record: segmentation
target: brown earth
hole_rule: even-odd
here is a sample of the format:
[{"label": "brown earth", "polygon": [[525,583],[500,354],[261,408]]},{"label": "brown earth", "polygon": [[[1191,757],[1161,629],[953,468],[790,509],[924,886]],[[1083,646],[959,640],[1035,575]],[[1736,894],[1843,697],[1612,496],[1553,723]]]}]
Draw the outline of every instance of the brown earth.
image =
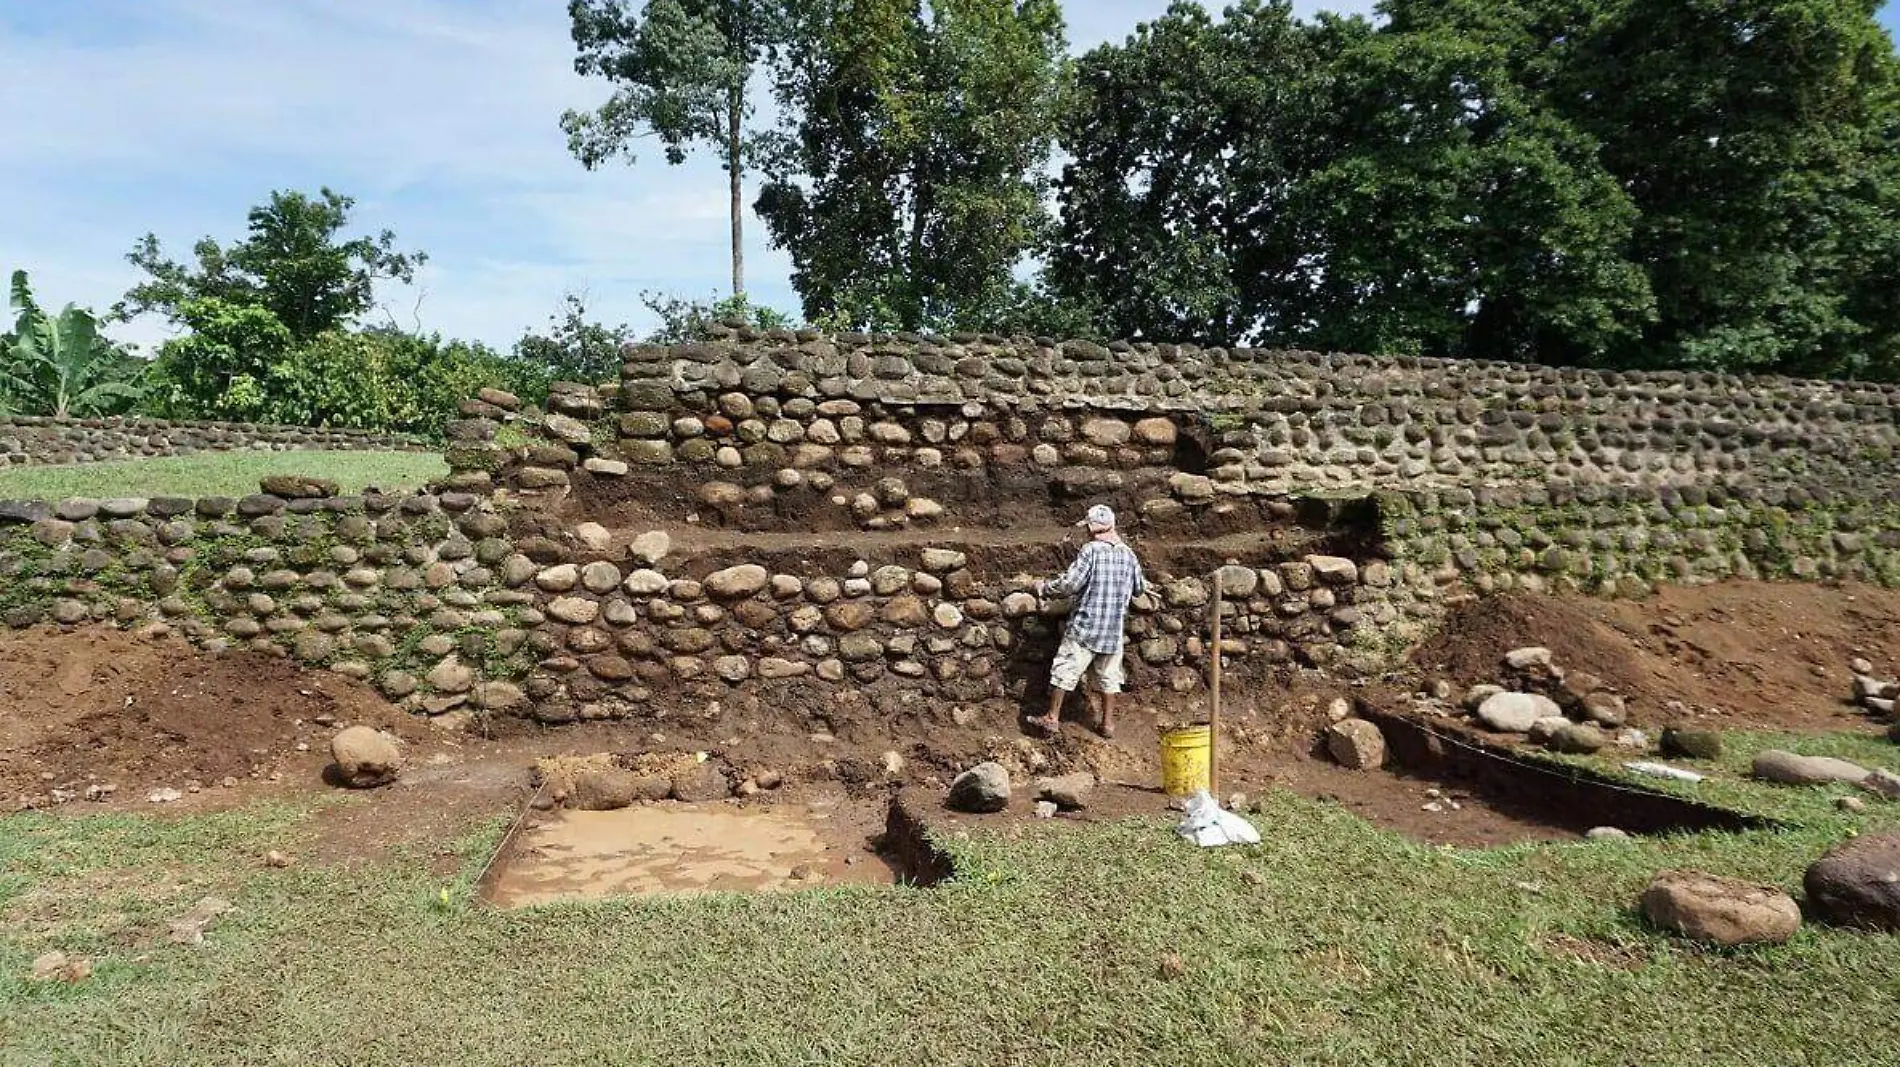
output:
[{"label": "brown earth", "polygon": [[[1574,595],[1550,596],[1511,595],[1468,601],[1455,607],[1441,629],[1412,655],[1411,663],[1424,678],[1448,678],[1457,688],[1500,680],[1502,655],[1513,648],[1539,645],[1550,648],[1559,667],[1596,674],[1628,700],[1634,726],[1662,726],[1690,718],[1716,727],[1807,730],[1838,729],[1866,721],[1852,705],[1850,659],[1865,656],[1881,678],[1900,676],[1900,591],[1862,585],[1829,586],[1762,582],[1729,582],[1695,587],[1668,587],[1650,599],[1609,601]],[[1687,716],[1667,710],[1672,700],[1688,706]]]},{"label": "brown earth", "polygon": [[329,672],[307,672],[285,659],[255,652],[208,654],[175,637],[155,638],[103,627],[70,632],[31,630],[0,634],[0,800],[59,788],[83,790],[88,784],[112,785],[125,792],[151,786],[213,785],[229,777],[246,780],[273,772],[303,744],[327,757],[327,734],[318,724],[367,724],[416,737],[427,727],[393,708],[369,687]]},{"label": "brown earth", "polygon": [[[532,794],[529,766],[549,755],[709,753],[742,780],[776,770],[787,785],[734,804],[743,807],[809,803],[811,797],[843,794],[855,807],[846,824],[874,826],[893,792],[907,786],[939,795],[958,771],[985,758],[1004,762],[1019,785],[1009,818],[1031,818],[1033,776],[1088,768],[1103,781],[1088,811],[1060,817],[1068,822],[1169,813],[1158,784],[1158,735],[1163,726],[1199,717],[1202,702],[1149,691],[1130,694],[1115,742],[1095,738],[1077,701],[1061,736],[1049,742],[1022,736],[1017,708],[1002,704],[953,709],[872,692],[817,704],[733,694],[721,700],[653,708],[645,721],[541,728],[508,720],[494,737],[471,736],[403,715],[361,683],[257,653],[206,654],[178,641],[100,628],[0,632],[0,809],[47,805],[55,788],[81,794],[91,782],[119,787],[104,803],[73,802],[53,809],[72,814],[115,808],[182,813],[237,806],[262,797],[329,798],[304,840],[284,843],[303,862],[353,862],[399,849],[433,851],[448,864],[448,844],[482,820],[515,817]],[[1664,705],[1678,699],[1718,728],[1840,729],[1867,722],[1847,704],[1849,657],[1864,654],[1881,672],[1900,663],[1900,593],[1871,588],[1734,583],[1665,592],[1646,602],[1608,602],[1579,597],[1506,597],[1457,606],[1449,623],[1414,656],[1419,682],[1442,676],[1462,685],[1496,679],[1502,652],[1526,644],[1548,645],[1562,666],[1594,672],[1629,697],[1635,723],[1658,726],[1674,717]],[[1286,672],[1267,679],[1231,679],[1222,732],[1222,792],[1257,794],[1274,787],[1331,800],[1382,826],[1431,842],[1478,846],[1572,835],[1539,821],[1534,810],[1497,806],[1452,784],[1387,772],[1350,772],[1331,763],[1314,746],[1331,701],[1352,691],[1311,672]],[[333,731],[360,721],[400,735],[410,762],[397,785],[365,794],[333,790],[321,780]],[[145,800],[152,787],[188,788],[201,789],[163,807]],[[885,766],[891,752],[902,762],[895,775]]]}]

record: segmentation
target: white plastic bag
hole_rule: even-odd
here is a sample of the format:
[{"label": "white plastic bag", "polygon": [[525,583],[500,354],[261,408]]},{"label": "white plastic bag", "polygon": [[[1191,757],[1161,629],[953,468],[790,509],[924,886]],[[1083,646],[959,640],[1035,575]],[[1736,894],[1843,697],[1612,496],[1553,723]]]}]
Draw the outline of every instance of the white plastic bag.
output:
[{"label": "white plastic bag", "polygon": [[1257,844],[1262,840],[1258,832],[1246,819],[1223,809],[1207,790],[1201,790],[1188,800],[1186,807],[1187,816],[1177,827],[1178,834],[1202,847],[1215,847],[1234,844]]},{"label": "white plastic bag", "polygon": [[1630,762],[1624,764],[1625,769],[1635,773],[1653,777],[1673,779],[1691,783],[1698,783],[1704,780],[1704,775],[1696,772],[1663,764],[1650,762]]}]

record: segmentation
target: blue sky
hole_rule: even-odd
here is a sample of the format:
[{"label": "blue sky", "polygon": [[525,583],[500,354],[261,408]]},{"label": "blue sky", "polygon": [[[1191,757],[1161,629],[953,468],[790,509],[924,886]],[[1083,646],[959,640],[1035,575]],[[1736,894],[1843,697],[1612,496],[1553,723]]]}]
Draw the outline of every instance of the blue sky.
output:
[{"label": "blue sky", "polygon": [[[152,230],[180,257],[199,236],[238,237],[246,210],[274,189],[332,187],[357,197],[360,229],[395,229],[403,246],[426,250],[432,259],[415,286],[387,289],[377,317],[502,346],[546,320],[566,291],[585,292],[598,318],[644,324],[639,293],[651,289],[691,296],[714,296],[727,278],[723,177],[709,161],[668,168],[658,155],[590,174],[571,159],[556,119],[563,109],[595,104],[607,90],[573,75],[564,0],[0,0],[0,116],[0,269],[27,268],[43,301],[107,307],[137,278],[123,256],[137,237]],[[1168,0],[1068,0],[1069,35],[1078,50],[1115,37],[1164,10]],[[765,246],[757,220],[749,219],[748,278],[756,299],[795,310],[785,256]],[[117,330],[122,339],[147,345],[167,335],[162,322],[140,321]],[[1302,1],[1298,9],[1370,10],[1371,0]]]}]

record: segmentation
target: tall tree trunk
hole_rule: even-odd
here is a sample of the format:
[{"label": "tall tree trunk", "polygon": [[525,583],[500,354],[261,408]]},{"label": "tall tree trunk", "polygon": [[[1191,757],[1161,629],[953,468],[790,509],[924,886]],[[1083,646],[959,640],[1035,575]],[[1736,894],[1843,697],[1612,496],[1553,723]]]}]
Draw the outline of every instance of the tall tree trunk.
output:
[{"label": "tall tree trunk", "polygon": [[730,203],[732,295],[736,298],[745,296],[743,235],[742,140],[742,111],[744,100],[744,80],[729,92],[727,143]]}]

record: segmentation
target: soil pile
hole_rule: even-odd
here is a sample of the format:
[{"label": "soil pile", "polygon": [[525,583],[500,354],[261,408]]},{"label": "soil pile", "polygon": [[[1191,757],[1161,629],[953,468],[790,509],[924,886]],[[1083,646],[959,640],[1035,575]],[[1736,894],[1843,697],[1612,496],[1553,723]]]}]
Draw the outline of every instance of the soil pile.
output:
[{"label": "soil pile", "polygon": [[226,778],[265,773],[296,752],[297,742],[327,752],[325,735],[314,731],[315,725],[361,723],[413,734],[420,724],[391,706],[367,686],[328,672],[303,670],[282,658],[252,652],[208,654],[177,638],[148,638],[109,628],[93,628],[69,633],[40,630],[0,633],[0,805],[15,806],[22,796],[96,783],[116,786],[122,794],[150,786],[214,785]]},{"label": "soil pile", "polygon": [[[1900,591],[1863,586],[1731,582],[1701,587],[1670,587],[1644,601],[1608,601],[1581,596],[1511,595],[1469,601],[1456,607],[1436,634],[1414,652],[1411,662],[1425,678],[1446,678],[1459,686],[1498,681],[1502,655],[1526,645],[1548,647],[1565,670],[1593,673],[1628,699],[1633,725],[1662,726],[1691,716],[1731,727],[1837,729],[1862,717],[1852,706],[1851,658],[1864,657],[1883,675],[1900,672]],[[1689,707],[1688,716],[1668,709],[1672,700]]]}]

